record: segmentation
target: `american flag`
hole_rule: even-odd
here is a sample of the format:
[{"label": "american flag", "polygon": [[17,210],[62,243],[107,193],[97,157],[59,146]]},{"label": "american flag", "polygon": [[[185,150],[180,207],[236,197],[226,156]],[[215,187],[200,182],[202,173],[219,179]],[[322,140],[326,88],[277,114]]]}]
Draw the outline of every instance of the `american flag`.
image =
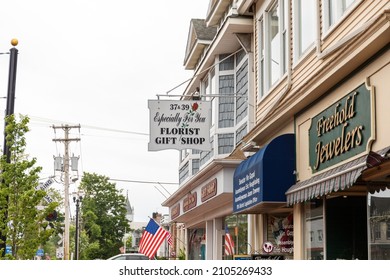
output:
[{"label": "american flag", "polygon": [[225,255],[234,255],[235,250],[234,249],[234,242],[231,235],[230,234],[227,225],[225,228]]},{"label": "american flag", "polygon": [[169,239],[170,233],[161,227],[152,219],[151,218],[145,229],[142,235],[139,246],[139,253],[141,253],[147,256],[151,259],[153,259],[156,253],[156,252],[166,238],[168,238],[168,243],[173,240],[170,237]]},{"label": "american flag", "polygon": [[173,241],[172,237],[170,233],[168,233],[167,241],[170,246],[173,247]]}]

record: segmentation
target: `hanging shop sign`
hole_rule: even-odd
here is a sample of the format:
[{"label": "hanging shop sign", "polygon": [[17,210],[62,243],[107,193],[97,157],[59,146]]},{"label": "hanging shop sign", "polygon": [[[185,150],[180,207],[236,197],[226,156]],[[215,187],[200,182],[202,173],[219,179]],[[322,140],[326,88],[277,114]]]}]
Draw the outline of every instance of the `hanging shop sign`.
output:
[{"label": "hanging shop sign", "polygon": [[309,148],[310,166],[315,173],[368,150],[370,145],[375,138],[375,132],[374,128],[375,124],[374,112],[375,108],[373,90],[367,89],[365,84],[362,84],[352,92],[348,94],[344,97],[313,118],[311,124],[309,131]]},{"label": "hanging shop sign", "polygon": [[208,101],[192,100],[182,101],[156,100],[149,100],[148,105],[150,112],[150,139],[148,149],[150,151],[154,151],[168,149],[175,149],[179,150],[186,149],[194,149],[206,151],[211,151],[210,134],[211,112],[211,103]]}]

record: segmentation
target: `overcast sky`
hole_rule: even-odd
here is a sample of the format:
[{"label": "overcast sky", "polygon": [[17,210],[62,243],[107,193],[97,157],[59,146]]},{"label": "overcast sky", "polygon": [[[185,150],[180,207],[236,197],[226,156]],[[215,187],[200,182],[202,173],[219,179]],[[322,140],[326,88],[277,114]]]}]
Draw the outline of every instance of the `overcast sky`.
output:
[{"label": "overcast sky", "polygon": [[[190,78],[194,72],[184,69],[183,63],[189,27],[191,18],[206,18],[209,0],[151,0],[147,1],[111,0],[14,0],[2,2],[0,10],[0,53],[9,52],[11,38],[19,39],[16,86],[15,113],[30,116],[30,131],[27,135],[27,150],[31,158],[35,157],[43,168],[41,176],[42,183],[50,176],[55,175],[58,182],[55,186],[62,191],[60,173],[54,171],[53,155],[64,156],[64,144],[52,140],[65,137],[63,130],[53,130],[52,125],[81,125],[80,130],[72,128],[70,137],[82,139],[70,143],[70,153],[80,157],[78,173],[89,172],[128,182],[115,181],[118,188],[129,193],[130,201],[135,209],[135,221],[146,221],[153,211],[168,213],[168,209],[161,206],[168,192],[173,193],[178,186],[178,165],[179,153],[174,150],[148,152],[149,132],[149,113],[147,101],[165,93]],[[0,59],[0,101],[2,120],[5,113],[8,84],[9,54],[1,54]],[[170,94],[182,94],[185,84]],[[70,186],[71,193],[77,188],[77,183]],[[4,125],[0,125],[2,136]]]}]

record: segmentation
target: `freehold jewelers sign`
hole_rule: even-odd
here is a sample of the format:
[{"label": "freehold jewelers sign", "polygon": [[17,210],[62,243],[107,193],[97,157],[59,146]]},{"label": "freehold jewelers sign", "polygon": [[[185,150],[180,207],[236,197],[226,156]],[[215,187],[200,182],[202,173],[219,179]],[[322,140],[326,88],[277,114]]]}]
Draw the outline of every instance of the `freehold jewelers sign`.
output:
[{"label": "freehold jewelers sign", "polygon": [[179,150],[186,149],[196,149],[206,151],[211,150],[210,135],[211,111],[211,103],[208,101],[193,100],[189,101],[148,100],[148,105],[150,112],[150,139],[148,149],[150,151],[154,151],[168,149],[175,149]]},{"label": "freehold jewelers sign", "polygon": [[341,99],[313,118],[311,124],[309,131],[309,149],[310,164],[313,172],[317,172],[351,157],[359,154],[367,150],[372,141],[375,137],[374,96],[374,92],[369,91],[363,83],[358,88]]}]

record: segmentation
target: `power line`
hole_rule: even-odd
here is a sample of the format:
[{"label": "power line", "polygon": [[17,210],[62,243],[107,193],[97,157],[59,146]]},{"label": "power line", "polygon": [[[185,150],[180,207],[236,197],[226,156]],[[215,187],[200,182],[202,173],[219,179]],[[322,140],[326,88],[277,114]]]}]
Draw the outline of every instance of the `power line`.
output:
[{"label": "power line", "polygon": [[145,136],[149,136],[149,133],[146,133],[133,131],[118,129],[109,128],[97,126],[82,124],[72,124],[72,122],[68,122],[57,120],[33,116],[25,115],[31,119],[30,123],[40,123],[57,124],[62,124],[67,123],[70,125],[80,125],[84,128],[90,128],[90,129],[106,131],[119,133],[128,134],[140,135]]},{"label": "power line", "polygon": [[109,178],[110,181],[127,182],[132,183],[136,183],[151,184],[155,184],[176,185],[180,185],[177,183],[169,182],[165,182],[149,181],[141,181],[133,180],[121,179]]}]

